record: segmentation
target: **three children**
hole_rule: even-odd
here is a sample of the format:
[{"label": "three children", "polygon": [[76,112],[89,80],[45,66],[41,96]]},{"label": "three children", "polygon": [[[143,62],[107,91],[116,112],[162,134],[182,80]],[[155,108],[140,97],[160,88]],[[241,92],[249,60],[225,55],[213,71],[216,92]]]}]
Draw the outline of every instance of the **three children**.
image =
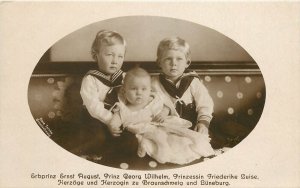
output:
[{"label": "three children", "polygon": [[[158,47],[157,54],[157,62],[163,73],[151,79],[148,74],[141,70],[136,70],[131,72],[124,81],[125,83],[122,90],[124,93],[123,101],[117,97],[125,75],[121,70],[124,58],[126,46],[126,42],[121,35],[115,32],[103,30],[97,33],[92,48],[92,56],[97,63],[99,70],[95,70],[89,71],[83,80],[80,93],[84,104],[91,116],[99,120],[102,124],[106,126],[111,134],[116,137],[123,135],[126,130],[137,135],[139,143],[139,155],[142,156],[146,153],[155,158],[162,163],[169,162],[184,164],[202,156],[213,155],[212,147],[209,145],[208,128],[212,116],[213,108],[213,102],[205,87],[198,78],[197,74],[193,72],[189,73],[185,73],[186,68],[191,64],[189,45],[182,39],[178,38],[168,38],[161,41]],[[180,145],[186,152],[186,159],[183,155],[177,159],[172,158],[173,152],[181,152]],[[182,139],[187,139],[181,143],[193,143],[191,147],[173,143],[179,143],[179,135],[183,136]],[[171,123],[165,123],[170,121],[169,115],[181,117],[180,121]],[[164,139],[170,136],[169,132],[176,133],[171,143],[166,142]],[[144,134],[143,130],[150,125],[152,133]],[[120,108],[118,112],[113,110],[117,102]],[[188,128],[191,122],[193,126],[192,134]],[[150,122],[159,122],[155,128]],[[153,89],[157,94],[151,92],[151,84]],[[158,146],[154,152],[154,145]],[[144,124],[146,126],[140,126],[140,123]],[[125,128],[124,133],[121,127]],[[177,124],[181,121],[181,125]],[[138,115],[131,115],[138,113]],[[167,126],[160,126],[163,124]]]}]

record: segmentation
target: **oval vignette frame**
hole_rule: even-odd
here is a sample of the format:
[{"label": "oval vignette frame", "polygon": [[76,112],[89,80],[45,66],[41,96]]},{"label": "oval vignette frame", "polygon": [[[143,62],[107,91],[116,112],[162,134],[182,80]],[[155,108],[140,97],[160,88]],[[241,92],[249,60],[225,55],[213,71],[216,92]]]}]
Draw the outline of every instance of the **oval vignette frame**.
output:
[{"label": "oval vignette frame", "polygon": [[[151,16],[126,16],[100,21],[81,28],[65,36],[49,48],[41,58],[33,71],[28,88],[28,101],[31,112],[37,124],[50,139],[68,151],[87,160],[103,165],[117,168],[139,170],[156,170],[178,168],[186,165],[166,164],[161,164],[148,156],[141,158],[131,155],[137,148],[128,148],[128,153],[124,152],[119,155],[114,151],[107,151],[112,153],[110,158],[104,158],[101,153],[105,147],[102,141],[106,138],[108,133],[105,129],[95,126],[95,119],[91,118],[83,109],[82,100],[79,93],[82,79],[88,70],[97,69],[96,64],[92,59],[90,53],[91,45],[97,32],[103,29],[114,30],[120,33],[127,42],[126,55],[122,69],[126,71],[138,63],[153,75],[161,72],[155,62],[156,58],[156,49],[159,41],[166,37],[173,36],[178,36],[184,39],[189,43],[191,50],[192,63],[189,69],[197,72],[203,83],[207,88],[214,102],[214,112],[210,127],[211,144],[218,154],[223,153],[241,142],[253,131],[262,114],[265,102],[266,91],[263,76],[257,64],[249,54],[238,44],[224,35],[210,28],[191,22],[172,18]],[[191,165],[207,160],[202,158],[187,165]],[[87,126],[91,120],[93,125]]]}]

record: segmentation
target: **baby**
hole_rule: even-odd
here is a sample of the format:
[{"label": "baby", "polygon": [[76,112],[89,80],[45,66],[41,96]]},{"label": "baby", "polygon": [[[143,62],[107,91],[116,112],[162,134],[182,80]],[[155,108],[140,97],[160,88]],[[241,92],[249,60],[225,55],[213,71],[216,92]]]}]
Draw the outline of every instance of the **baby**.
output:
[{"label": "baby", "polygon": [[184,40],[178,37],[171,38],[166,38],[159,43],[157,51],[157,62],[163,73],[158,76],[153,77],[152,84],[153,90],[159,93],[162,98],[164,98],[165,102],[170,109],[176,111],[181,118],[191,121],[194,126],[193,130],[203,133],[208,134],[208,128],[212,118],[213,106],[213,102],[206,88],[199,79],[198,75],[194,72],[184,73],[191,63],[190,50],[188,43]]},{"label": "baby", "polygon": [[141,68],[135,68],[129,71],[128,71],[124,79],[124,84],[121,91],[122,95],[120,96],[119,111],[114,114],[109,126],[117,129],[123,125],[123,128],[136,135],[138,142],[138,156],[143,157],[147,154],[161,163],[166,163],[185,164],[199,158],[209,156],[215,154],[209,143],[209,136],[188,129],[192,124],[188,121],[175,116],[168,116],[172,113],[169,108],[165,106],[161,98],[153,92],[151,92],[151,78],[148,72]]}]

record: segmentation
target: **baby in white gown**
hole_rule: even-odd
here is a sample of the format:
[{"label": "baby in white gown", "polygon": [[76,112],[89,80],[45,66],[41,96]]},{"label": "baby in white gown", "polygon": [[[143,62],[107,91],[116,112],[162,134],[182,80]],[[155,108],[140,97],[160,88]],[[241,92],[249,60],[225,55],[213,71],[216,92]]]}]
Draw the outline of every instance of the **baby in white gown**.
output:
[{"label": "baby in white gown", "polygon": [[161,163],[187,164],[199,158],[214,155],[214,151],[209,142],[210,140],[209,136],[189,129],[193,125],[188,121],[173,115],[172,114],[167,106],[166,107],[160,97],[151,91],[151,79],[149,74],[142,68],[135,68],[129,71],[128,71],[124,79],[121,98],[119,105],[119,111],[114,114],[110,124],[112,128],[119,129],[123,124],[123,128],[135,134],[139,143],[138,154],[141,158],[147,154]]}]

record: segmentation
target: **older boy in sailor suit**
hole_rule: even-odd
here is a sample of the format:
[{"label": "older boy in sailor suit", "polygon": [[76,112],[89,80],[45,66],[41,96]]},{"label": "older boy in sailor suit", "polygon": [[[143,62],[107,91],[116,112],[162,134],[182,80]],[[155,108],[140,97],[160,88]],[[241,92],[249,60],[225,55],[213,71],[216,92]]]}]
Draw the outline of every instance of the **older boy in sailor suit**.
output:
[{"label": "older boy in sailor suit", "polygon": [[186,41],[178,37],[168,38],[161,41],[158,47],[157,54],[157,62],[163,73],[152,78],[152,87],[154,91],[158,92],[165,101],[167,106],[170,108],[172,113],[177,114],[181,117],[190,121],[194,124],[193,129],[196,131],[208,134],[208,128],[212,118],[213,108],[213,102],[206,88],[202,83],[195,72],[184,73],[186,69],[190,64],[190,51],[189,46]]},{"label": "older boy in sailor suit", "polygon": [[[120,34],[112,31],[102,30],[97,33],[97,34],[92,46],[92,50],[91,52],[93,59],[97,62],[99,70],[92,70],[87,73],[83,79],[80,92],[84,105],[89,113],[93,118],[87,126],[94,127],[100,133],[99,139],[94,142],[101,142],[101,148],[94,148],[97,150],[103,150],[111,152],[114,150],[122,150],[122,144],[128,144],[128,143],[134,147],[136,138],[132,135],[128,135],[126,132],[122,133],[121,127],[112,127],[109,123],[112,118],[114,105],[118,100],[118,91],[122,83],[124,75],[125,74],[121,69],[123,63],[126,47],[126,42]],[[115,137],[109,136],[110,134]],[[127,149],[123,151],[129,151]],[[120,151],[116,151],[118,152],[123,153]],[[129,139],[125,137],[130,137]]]}]

